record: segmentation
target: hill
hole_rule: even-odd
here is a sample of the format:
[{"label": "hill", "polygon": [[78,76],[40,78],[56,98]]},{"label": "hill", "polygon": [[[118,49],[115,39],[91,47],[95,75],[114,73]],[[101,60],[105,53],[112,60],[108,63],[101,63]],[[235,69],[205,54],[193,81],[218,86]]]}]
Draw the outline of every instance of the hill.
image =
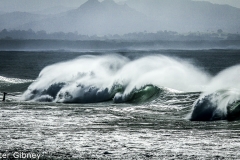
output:
[{"label": "hill", "polygon": [[[36,21],[40,21],[40,20],[45,18],[45,16],[43,16],[35,14],[24,12],[13,12],[11,13],[7,13],[0,15],[0,28],[1,30],[6,29],[14,29],[18,28],[23,25],[27,23],[33,22]],[[29,28],[24,28],[27,29],[31,29]]]},{"label": "hill", "polygon": [[240,31],[240,9],[238,8],[232,7],[228,5],[223,5],[213,4],[209,2],[200,1],[184,0],[127,0],[126,4],[138,11],[143,13],[153,20],[158,22],[155,25],[159,26],[162,30],[173,30],[179,32],[187,32],[194,31],[192,32],[201,31],[215,31],[221,29],[227,32],[231,32],[235,33]]},{"label": "hill", "polygon": [[147,25],[150,23],[146,23],[149,21],[145,15],[132,9],[126,5],[120,5],[116,4],[113,0],[107,0],[100,2],[97,0],[89,0],[78,8],[67,12],[63,14],[59,14],[51,18],[46,19],[37,22],[25,24],[22,28],[30,28],[34,30],[45,30],[49,32],[58,32],[62,31],[67,32],[73,32],[77,31],[81,34],[87,34],[92,35],[96,34],[100,35],[115,34],[122,34],[130,32],[142,31],[151,28],[151,25]]},{"label": "hill", "polygon": [[181,33],[194,32],[204,32],[209,33],[214,32],[220,29],[224,31],[224,32],[235,33],[240,31],[240,9],[226,5],[218,5],[207,2],[187,0],[128,0],[124,5],[120,5],[111,0],[104,0],[102,3],[97,0],[89,0],[76,9],[73,9],[63,13],[45,16],[23,12],[17,12],[0,15],[0,29],[6,28],[7,29],[19,29],[26,30],[31,29],[35,31],[46,30],[48,33],[53,32],[73,32],[77,31],[79,34],[86,35],[94,35],[123,34],[135,32],[156,32],[161,30],[174,31]]}]

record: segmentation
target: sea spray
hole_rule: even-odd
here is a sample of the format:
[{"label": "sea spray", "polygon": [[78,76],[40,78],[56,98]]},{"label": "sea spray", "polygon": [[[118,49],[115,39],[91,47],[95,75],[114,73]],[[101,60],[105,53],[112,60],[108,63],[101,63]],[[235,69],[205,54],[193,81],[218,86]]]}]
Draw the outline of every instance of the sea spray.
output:
[{"label": "sea spray", "polygon": [[146,89],[146,87],[150,85],[159,87],[159,89],[168,88],[174,89],[176,90],[189,92],[194,91],[201,91],[208,82],[210,78],[210,76],[188,62],[181,59],[176,58],[172,58],[164,56],[148,56],[130,62],[125,65],[116,75],[116,80],[121,81],[127,82],[127,84],[123,94],[119,94],[113,99],[115,100],[125,102],[133,93],[134,92],[138,92]]},{"label": "sea spray", "polygon": [[218,75],[213,78],[202,94],[198,100],[194,103],[192,113],[191,113],[189,118],[190,120],[201,121],[219,120],[226,119],[233,119],[232,116],[233,114],[235,118],[239,116],[240,116],[240,114],[239,109],[240,105],[238,104],[240,100],[240,75],[239,73],[240,69],[240,65],[238,65],[229,68],[219,73]]},{"label": "sea spray", "polygon": [[[117,55],[107,56],[82,56],[78,58],[73,60],[52,65],[45,68],[41,71],[39,76],[33,84],[29,86],[28,90],[23,94],[23,100],[39,100],[44,101],[44,95],[48,94],[47,91],[49,88],[53,88],[52,90],[52,94],[57,96],[53,100],[57,102],[76,102],[89,103],[88,99],[92,99],[92,102],[96,102],[103,101],[109,99],[108,94],[106,98],[101,96],[93,97],[91,96],[99,95],[98,93],[107,88],[110,88],[113,82],[114,75],[125,63],[129,61],[127,58]],[[50,100],[48,96],[47,101]]]},{"label": "sea spray", "polygon": [[[160,55],[148,56],[130,61],[127,57],[114,54],[112,55],[88,56],[81,56],[73,60],[52,65],[43,69],[35,82],[31,84],[26,92],[22,96],[23,100],[46,101],[51,101],[67,103],[90,103],[114,100],[114,102],[120,102],[135,101],[131,99],[135,97],[145,100],[156,94],[158,89],[169,88],[177,90],[189,92],[196,91],[201,91],[210,80],[210,76],[188,62],[181,59],[168,57]],[[142,98],[138,95],[146,96],[143,93],[149,94],[148,98]]]}]

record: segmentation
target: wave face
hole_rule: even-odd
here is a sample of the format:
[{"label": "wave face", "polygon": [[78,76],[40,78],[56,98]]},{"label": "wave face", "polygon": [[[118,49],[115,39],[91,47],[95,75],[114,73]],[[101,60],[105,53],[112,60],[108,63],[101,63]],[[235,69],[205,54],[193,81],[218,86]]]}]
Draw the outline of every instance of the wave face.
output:
[{"label": "wave face", "polygon": [[133,102],[141,102],[146,101],[152,98],[168,88],[188,92],[201,91],[205,85],[209,82],[210,76],[188,62],[180,59],[163,56],[149,56],[133,60],[131,60],[123,56],[117,55],[106,55],[102,56],[81,56],[73,60],[52,65],[45,68],[41,71],[38,78],[28,88],[22,96],[22,99],[28,101],[43,101],[69,103],[93,103],[113,100],[114,103]]},{"label": "wave face", "polygon": [[215,77],[212,80],[206,88],[205,91],[195,103],[194,103],[192,112],[190,115],[189,119],[195,121],[200,121],[223,120],[232,120],[239,119],[240,115],[240,75],[239,73],[240,69],[240,65],[238,65],[225,70],[220,73]]}]

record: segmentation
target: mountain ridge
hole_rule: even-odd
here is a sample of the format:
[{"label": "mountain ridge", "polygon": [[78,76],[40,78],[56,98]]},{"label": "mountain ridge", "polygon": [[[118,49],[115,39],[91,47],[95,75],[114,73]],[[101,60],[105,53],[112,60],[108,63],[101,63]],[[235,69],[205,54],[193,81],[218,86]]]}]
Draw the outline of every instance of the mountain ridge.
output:
[{"label": "mountain ridge", "polygon": [[24,12],[23,12],[17,11],[19,12],[15,12],[5,13],[1,15],[0,16],[0,29],[17,29],[14,27],[18,26],[18,27],[27,23],[34,21],[38,21],[45,18],[45,16],[32,13]]},{"label": "mountain ridge", "polygon": [[[40,29],[46,30],[49,32],[57,32],[65,30],[68,32],[73,32],[77,31],[81,34],[87,34],[91,35],[96,34],[100,35],[115,34],[123,34],[129,32],[141,31],[146,30],[149,26],[144,22],[148,22],[147,17],[143,14],[132,9],[126,5],[119,5],[112,1],[106,1],[100,2],[96,0],[89,0],[78,8],[56,16],[52,18],[46,19],[40,22],[29,23],[21,28],[31,28],[34,30],[42,30]],[[71,24],[66,26],[62,24]]]},{"label": "mountain ridge", "polygon": [[32,29],[36,31],[45,30],[48,32],[74,32],[76,31],[81,34],[95,35],[124,34],[134,32],[141,32],[145,31],[150,32],[155,32],[161,30],[175,31],[183,33],[190,32],[209,32],[221,29],[227,32],[234,33],[240,31],[240,9],[226,5],[218,5],[207,2],[187,0],[147,0],[127,0],[124,5],[120,5],[112,0],[105,0],[101,2],[97,0],[89,0],[77,8],[58,14],[45,17],[35,14],[27,13],[23,14],[15,13],[10,13],[16,16],[10,16],[0,15],[0,29],[21,29],[23,30]]},{"label": "mountain ridge", "polygon": [[[162,1],[154,0],[148,0],[147,2],[143,0],[129,0],[125,2],[131,7],[140,12],[141,12],[162,24],[165,24],[165,30],[174,30],[175,26],[178,25],[178,32],[201,31],[206,30],[204,31],[222,29],[229,32],[233,31],[234,32],[240,31],[240,15],[240,9],[227,5],[211,4],[213,3],[203,1],[181,0],[160,0]],[[230,27],[230,29],[227,28]]]}]

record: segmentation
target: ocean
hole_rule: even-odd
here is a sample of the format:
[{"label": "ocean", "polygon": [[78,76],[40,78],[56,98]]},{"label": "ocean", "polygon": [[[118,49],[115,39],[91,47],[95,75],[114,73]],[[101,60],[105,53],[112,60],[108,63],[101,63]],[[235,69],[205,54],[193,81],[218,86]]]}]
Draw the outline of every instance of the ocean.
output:
[{"label": "ocean", "polygon": [[129,50],[69,51],[65,50],[45,51],[0,51],[0,91],[7,93],[5,102],[0,102],[0,159],[12,159],[16,158],[43,159],[240,159],[240,138],[240,87],[240,50],[223,49],[219,50]]}]

